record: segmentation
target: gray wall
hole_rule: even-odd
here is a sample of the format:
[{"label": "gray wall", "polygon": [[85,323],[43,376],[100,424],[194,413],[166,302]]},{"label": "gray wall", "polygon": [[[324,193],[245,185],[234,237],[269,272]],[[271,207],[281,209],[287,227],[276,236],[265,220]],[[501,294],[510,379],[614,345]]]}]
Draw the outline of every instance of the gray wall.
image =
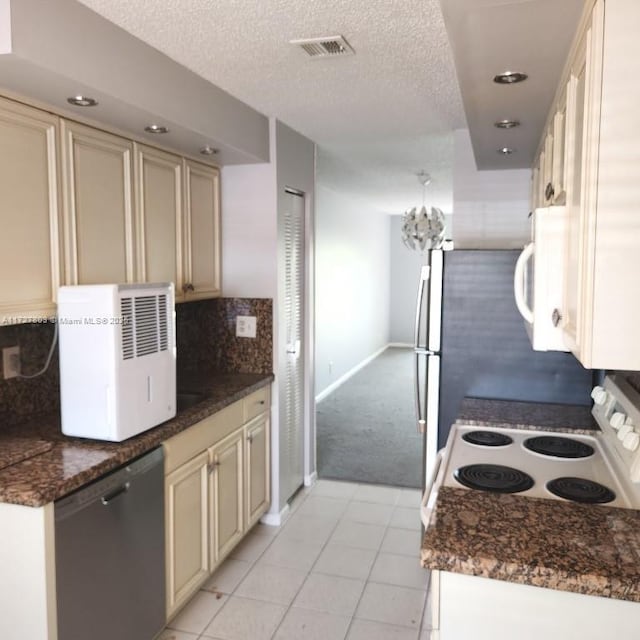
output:
[{"label": "gray wall", "polygon": [[389,316],[390,250],[388,216],[369,210],[365,204],[323,186],[316,185],[316,378],[316,396],[337,380],[389,342]]},{"label": "gray wall", "polygon": [[401,238],[402,216],[389,216],[390,226],[390,343],[413,344],[413,338],[417,284],[419,280],[421,266],[424,262],[424,256],[420,252],[409,250],[403,243]]}]

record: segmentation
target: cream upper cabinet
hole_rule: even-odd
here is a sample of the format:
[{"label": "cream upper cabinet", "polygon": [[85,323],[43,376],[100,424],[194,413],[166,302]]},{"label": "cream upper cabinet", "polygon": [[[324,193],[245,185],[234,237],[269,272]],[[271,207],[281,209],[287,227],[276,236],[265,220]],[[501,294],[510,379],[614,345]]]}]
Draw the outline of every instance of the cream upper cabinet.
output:
[{"label": "cream upper cabinet", "polygon": [[246,451],[245,458],[246,464],[245,520],[247,529],[256,523],[268,507],[270,501],[269,452],[269,441],[270,437],[268,416],[266,414],[255,419],[245,427],[245,443]]},{"label": "cream upper cabinet", "polygon": [[165,477],[165,517],[166,547],[167,611],[169,616],[185,602],[209,574],[208,508],[209,457],[205,451]]},{"label": "cream upper cabinet", "polygon": [[551,174],[551,181],[553,194],[552,197],[553,203],[557,205],[563,205],[566,201],[566,189],[565,178],[567,161],[566,138],[567,102],[566,89],[561,95],[553,119],[553,160]]},{"label": "cream upper cabinet", "polygon": [[86,126],[62,120],[63,151],[65,247],[65,267],[67,284],[121,283],[134,281],[134,250],[131,173],[133,144],[126,139]]},{"label": "cream upper cabinet", "polygon": [[61,275],[59,232],[59,207],[57,173],[57,138],[58,118],[49,114],[8,100],[0,99],[0,218],[3,222],[0,237],[0,322],[13,323],[33,317],[45,317],[55,312],[55,298]]},{"label": "cream upper cabinet", "polygon": [[183,298],[183,228],[182,157],[135,143],[134,154],[134,161],[136,228],[137,280],[148,282],[173,282],[175,286],[175,295],[177,302]]},{"label": "cream upper cabinet", "polygon": [[213,472],[211,476],[212,489],[210,493],[212,502],[211,514],[212,546],[211,553],[216,564],[222,560],[242,537],[244,530],[243,524],[244,460],[244,430],[239,430],[215,446],[210,450],[211,462]]},{"label": "cream upper cabinet", "polygon": [[211,298],[221,294],[220,254],[220,177],[218,169],[189,160],[184,160],[185,208],[185,219],[184,266],[185,282],[183,286],[187,299]]},{"label": "cream upper cabinet", "polygon": [[596,0],[573,59],[567,92],[567,205],[569,217],[566,240],[566,277],[562,325],[567,345],[586,368],[640,370],[640,341],[638,337],[638,318],[640,314],[640,299],[636,282],[640,269],[640,216],[637,208],[640,201],[640,181],[636,175],[639,162],[640,111],[632,106],[640,103],[640,85],[629,80],[640,74],[640,58],[637,54],[637,35],[640,24],[640,3],[630,0],[613,1]]}]

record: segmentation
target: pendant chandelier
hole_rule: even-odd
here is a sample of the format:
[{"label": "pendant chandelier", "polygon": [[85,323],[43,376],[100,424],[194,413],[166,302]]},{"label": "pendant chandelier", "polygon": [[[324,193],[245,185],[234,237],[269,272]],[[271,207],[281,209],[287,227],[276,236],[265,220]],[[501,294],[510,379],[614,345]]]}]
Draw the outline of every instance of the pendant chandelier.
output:
[{"label": "pendant chandelier", "polygon": [[402,237],[403,243],[410,249],[415,250],[436,249],[441,247],[444,239],[445,225],[444,214],[439,208],[431,207],[428,211],[425,205],[425,195],[426,187],[431,181],[430,175],[423,170],[416,174],[419,182],[422,186],[422,206],[419,211],[417,207],[408,210],[403,214]]}]

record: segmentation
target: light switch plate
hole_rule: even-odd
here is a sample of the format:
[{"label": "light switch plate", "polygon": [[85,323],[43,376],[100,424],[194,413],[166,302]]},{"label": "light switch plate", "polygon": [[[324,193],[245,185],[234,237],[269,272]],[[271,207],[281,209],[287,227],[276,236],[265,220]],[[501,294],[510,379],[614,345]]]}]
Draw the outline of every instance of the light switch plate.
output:
[{"label": "light switch plate", "polygon": [[239,337],[256,338],[256,316],[236,316],[236,336]]}]

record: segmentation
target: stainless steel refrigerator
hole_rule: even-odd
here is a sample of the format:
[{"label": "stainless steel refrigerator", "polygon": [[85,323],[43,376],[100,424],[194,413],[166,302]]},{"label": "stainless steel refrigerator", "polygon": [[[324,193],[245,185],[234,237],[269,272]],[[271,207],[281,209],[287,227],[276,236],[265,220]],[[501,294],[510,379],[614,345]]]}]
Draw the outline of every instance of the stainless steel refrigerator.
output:
[{"label": "stainless steel refrigerator", "polygon": [[593,371],[584,369],[571,354],[563,352],[534,352],[516,307],[513,292],[513,279],[516,260],[520,252],[508,250],[433,250],[428,252],[425,266],[421,270],[417,298],[414,351],[416,415],[419,429],[423,434],[424,465],[423,484],[430,475],[438,449],[445,444],[451,424],[455,421],[464,397],[566,404],[589,405]]}]

